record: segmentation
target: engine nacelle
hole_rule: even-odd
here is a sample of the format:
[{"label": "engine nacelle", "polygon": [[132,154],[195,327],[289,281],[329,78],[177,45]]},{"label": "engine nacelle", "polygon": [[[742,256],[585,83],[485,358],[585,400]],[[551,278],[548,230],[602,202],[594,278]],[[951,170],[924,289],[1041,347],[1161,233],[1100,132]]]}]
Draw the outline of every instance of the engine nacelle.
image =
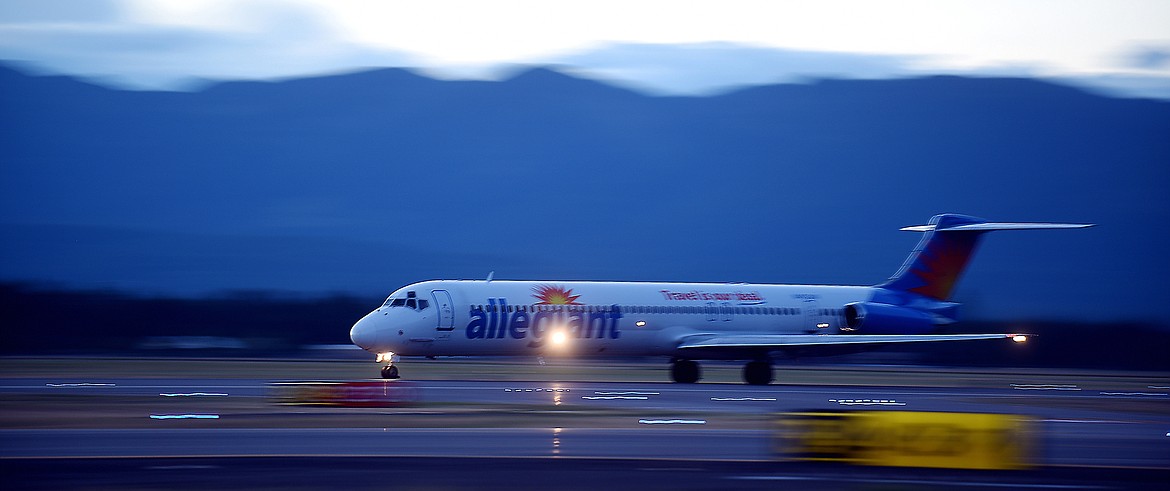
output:
[{"label": "engine nacelle", "polygon": [[924,311],[882,303],[870,302],[857,302],[845,305],[844,311],[846,324],[844,330],[859,334],[929,334],[937,330],[933,314]]}]

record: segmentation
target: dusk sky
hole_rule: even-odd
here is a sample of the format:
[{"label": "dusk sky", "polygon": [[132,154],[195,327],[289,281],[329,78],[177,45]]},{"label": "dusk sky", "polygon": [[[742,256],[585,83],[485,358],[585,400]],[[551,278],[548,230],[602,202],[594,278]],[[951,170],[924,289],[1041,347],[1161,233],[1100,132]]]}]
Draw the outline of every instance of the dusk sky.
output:
[{"label": "dusk sky", "polygon": [[788,82],[810,77],[880,78],[927,74],[1006,75],[1052,78],[1121,93],[1170,98],[1170,3],[1162,1],[1001,1],[995,0],[874,2],[859,0],[804,2],[745,1],[693,2],[655,1],[462,1],[384,2],[340,0],[19,0],[0,3],[0,57],[52,72],[90,76],[120,85],[141,88],[190,88],[193,80],[289,77],[375,66],[411,66],[434,76],[453,78],[497,78],[511,72],[513,64],[558,64],[648,90],[671,93],[696,93],[744,84]]}]

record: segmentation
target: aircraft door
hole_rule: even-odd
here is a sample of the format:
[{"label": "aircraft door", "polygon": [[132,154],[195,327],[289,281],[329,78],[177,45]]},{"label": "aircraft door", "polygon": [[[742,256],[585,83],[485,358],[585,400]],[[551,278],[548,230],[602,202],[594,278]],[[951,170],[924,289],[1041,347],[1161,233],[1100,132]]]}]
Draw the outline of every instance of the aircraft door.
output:
[{"label": "aircraft door", "polygon": [[453,306],[449,292],[445,290],[432,290],[432,296],[439,313],[437,331],[451,331],[454,327],[454,313]]},{"label": "aircraft door", "polygon": [[822,323],[822,319],[818,307],[816,299],[808,298],[804,300],[802,308],[805,321],[804,326],[805,332],[809,333],[813,333],[817,332]]}]

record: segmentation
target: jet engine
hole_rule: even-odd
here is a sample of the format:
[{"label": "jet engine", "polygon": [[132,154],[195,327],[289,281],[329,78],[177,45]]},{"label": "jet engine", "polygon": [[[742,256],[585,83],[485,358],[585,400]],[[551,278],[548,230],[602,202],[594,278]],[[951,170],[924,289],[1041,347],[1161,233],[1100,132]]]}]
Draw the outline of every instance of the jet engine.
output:
[{"label": "jet engine", "polygon": [[859,334],[929,334],[934,332],[936,328],[934,317],[931,313],[915,309],[876,302],[858,302],[845,305],[845,316],[846,326],[843,330]]}]

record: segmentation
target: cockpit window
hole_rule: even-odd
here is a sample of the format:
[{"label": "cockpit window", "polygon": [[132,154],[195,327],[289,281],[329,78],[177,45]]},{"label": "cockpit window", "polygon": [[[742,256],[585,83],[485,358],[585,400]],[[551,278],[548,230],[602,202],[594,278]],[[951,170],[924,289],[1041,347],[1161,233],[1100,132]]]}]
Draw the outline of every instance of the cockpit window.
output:
[{"label": "cockpit window", "polygon": [[404,307],[419,311],[427,309],[429,306],[429,301],[423,299],[419,299],[414,296],[410,296],[407,298],[388,298],[382,306],[384,308],[391,308]]}]

